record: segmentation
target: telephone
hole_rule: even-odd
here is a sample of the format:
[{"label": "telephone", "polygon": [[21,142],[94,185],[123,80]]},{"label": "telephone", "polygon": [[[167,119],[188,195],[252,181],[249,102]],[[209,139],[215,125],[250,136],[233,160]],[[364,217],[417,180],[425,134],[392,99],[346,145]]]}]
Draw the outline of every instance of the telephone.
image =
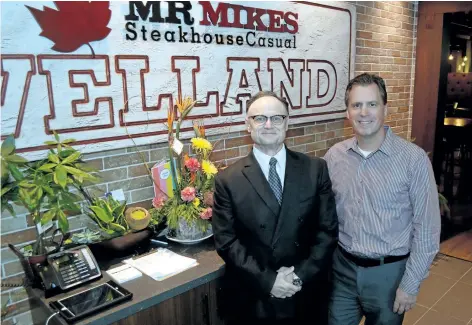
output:
[{"label": "telephone", "polygon": [[101,271],[93,255],[88,247],[84,245],[56,253],[47,256],[47,263],[43,266],[39,265],[37,268],[40,275],[45,283],[49,283],[52,288],[59,286],[61,290],[66,290],[84,283],[101,276]]},{"label": "telephone", "polygon": [[25,272],[31,279],[32,285],[44,289],[46,296],[50,296],[77,286],[102,276],[101,271],[90,249],[85,245],[81,245],[76,247],[47,255],[43,262],[32,264],[25,259],[18,250],[12,248],[19,257],[24,266],[31,267],[30,272]]}]

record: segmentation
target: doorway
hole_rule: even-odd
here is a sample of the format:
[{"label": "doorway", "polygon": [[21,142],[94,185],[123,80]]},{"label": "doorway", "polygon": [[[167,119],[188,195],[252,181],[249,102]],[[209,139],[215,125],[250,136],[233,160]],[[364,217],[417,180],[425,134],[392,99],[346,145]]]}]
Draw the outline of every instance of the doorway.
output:
[{"label": "doorway", "polygon": [[442,211],[441,253],[467,260],[472,261],[472,83],[470,43],[472,36],[472,3],[448,2],[420,2],[417,35],[417,44],[414,103],[412,123],[412,138],[416,138],[416,143],[431,154],[432,162],[439,191],[449,203]]}]

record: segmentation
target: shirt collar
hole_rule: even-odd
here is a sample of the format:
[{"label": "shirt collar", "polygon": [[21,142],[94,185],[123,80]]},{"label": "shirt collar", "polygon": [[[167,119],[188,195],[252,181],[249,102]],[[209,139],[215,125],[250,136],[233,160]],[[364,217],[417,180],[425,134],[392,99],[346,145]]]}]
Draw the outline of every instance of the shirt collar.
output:
[{"label": "shirt collar", "polygon": [[[253,152],[257,160],[258,161],[265,166],[269,166],[269,162],[272,157],[266,154],[261,151],[255,146],[253,146]],[[281,149],[277,152],[277,154],[273,156],[282,167],[285,164],[286,160],[286,149],[284,144]]]},{"label": "shirt collar", "polygon": [[[389,126],[384,126],[385,133],[385,137],[383,142],[382,143],[382,144],[378,150],[389,156],[391,156],[395,152],[394,148],[395,144],[395,140],[393,132]],[[356,137],[353,137],[346,147],[346,151],[351,150],[358,152],[358,142]]]}]

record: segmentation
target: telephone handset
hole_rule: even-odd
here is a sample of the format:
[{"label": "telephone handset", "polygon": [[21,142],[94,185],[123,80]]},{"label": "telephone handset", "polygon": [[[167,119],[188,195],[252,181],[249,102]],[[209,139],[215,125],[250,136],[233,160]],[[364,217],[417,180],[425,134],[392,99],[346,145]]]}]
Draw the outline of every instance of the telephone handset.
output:
[{"label": "telephone handset", "polygon": [[101,277],[101,271],[93,255],[88,247],[84,245],[59,252],[47,256],[47,263],[35,265],[34,267],[38,273],[46,289],[54,289],[58,287],[62,290],[66,290],[97,278]]}]

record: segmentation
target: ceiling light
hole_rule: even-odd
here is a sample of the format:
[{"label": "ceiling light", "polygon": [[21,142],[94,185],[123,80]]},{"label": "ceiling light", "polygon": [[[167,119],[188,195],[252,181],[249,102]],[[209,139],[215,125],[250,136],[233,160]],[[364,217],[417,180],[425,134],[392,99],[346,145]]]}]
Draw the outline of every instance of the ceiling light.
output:
[{"label": "ceiling light", "polygon": [[453,58],[454,58],[452,54],[450,54],[448,58],[449,60],[453,60]]}]

